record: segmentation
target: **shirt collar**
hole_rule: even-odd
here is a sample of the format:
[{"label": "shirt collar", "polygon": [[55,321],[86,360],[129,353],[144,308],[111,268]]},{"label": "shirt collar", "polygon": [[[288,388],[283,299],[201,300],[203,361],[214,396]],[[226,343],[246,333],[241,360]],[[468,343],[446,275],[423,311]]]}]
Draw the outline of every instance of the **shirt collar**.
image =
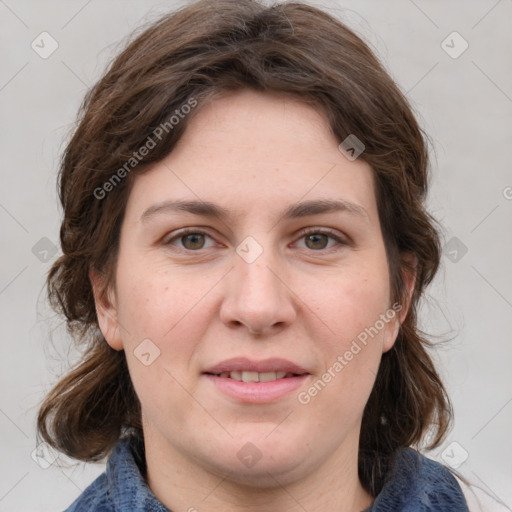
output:
[{"label": "shirt collar", "polygon": [[107,463],[106,474],[108,485],[111,495],[111,500],[117,512],[124,512],[128,511],[137,512],[170,512],[167,508],[156,498],[149,488],[141,472],[141,467],[144,459],[143,455],[144,449],[142,436],[133,436],[120,441],[115,448]]},{"label": "shirt collar", "polygon": [[448,468],[422,455],[418,452],[410,448],[402,448],[395,454],[391,468],[386,476],[386,480],[382,489],[367,512],[468,512],[466,500],[458,483]]}]

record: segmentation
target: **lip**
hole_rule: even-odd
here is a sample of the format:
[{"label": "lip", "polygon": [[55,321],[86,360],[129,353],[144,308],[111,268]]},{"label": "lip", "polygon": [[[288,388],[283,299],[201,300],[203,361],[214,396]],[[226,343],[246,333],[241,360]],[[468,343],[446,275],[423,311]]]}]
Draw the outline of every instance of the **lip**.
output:
[{"label": "lip", "polygon": [[[207,369],[203,374],[207,379],[217,390],[240,403],[265,404],[276,402],[298,389],[311,375],[304,367],[285,359],[275,358],[257,361],[242,357],[223,361]],[[220,376],[222,372],[243,371],[264,372],[282,371],[297,374],[293,376],[266,382],[245,382]]]},{"label": "lip", "polygon": [[304,374],[266,382],[250,382],[248,383],[232,379],[209,374],[203,375],[214,385],[217,390],[241,403],[266,404],[276,402],[298,389],[311,374]]},{"label": "lip", "polygon": [[242,357],[225,360],[207,369],[202,373],[215,374],[219,374],[224,372],[239,371],[267,372],[278,371],[284,371],[288,373],[293,373],[299,375],[310,374],[307,370],[297,364],[285,359],[277,358],[273,358],[257,361]]}]

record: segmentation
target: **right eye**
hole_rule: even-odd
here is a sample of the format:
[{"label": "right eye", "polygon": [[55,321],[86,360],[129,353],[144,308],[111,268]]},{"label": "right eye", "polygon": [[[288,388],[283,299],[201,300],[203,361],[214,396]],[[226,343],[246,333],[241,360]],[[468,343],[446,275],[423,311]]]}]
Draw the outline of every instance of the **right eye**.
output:
[{"label": "right eye", "polygon": [[[196,251],[213,246],[215,243],[209,235],[201,231],[193,229],[189,229],[185,230],[182,230],[166,240],[165,245],[170,245],[175,246],[182,250],[191,251]],[[209,239],[213,242],[208,246],[205,246],[207,239]]]}]

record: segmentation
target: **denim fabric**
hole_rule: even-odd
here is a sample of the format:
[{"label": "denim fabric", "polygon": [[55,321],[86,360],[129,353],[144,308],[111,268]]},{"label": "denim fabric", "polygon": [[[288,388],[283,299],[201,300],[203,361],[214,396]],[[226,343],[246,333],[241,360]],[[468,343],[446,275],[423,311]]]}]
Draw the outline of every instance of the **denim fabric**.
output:
[{"label": "denim fabric", "polygon": [[119,441],[108,460],[106,471],[97,478],[78,498],[65,512],[170,512],[153,494],[144,479],[136,460],[135,454],[143,452],[142,438],[133,437]]},{"label": "denim fabric", "polygon": [[398,452],[394,460],[394,464],[381,491],[367,512],[468,512],[467,504],[461,489],[455,478],[447,468],[409,448],[405,448]]},{"label": "denim fabric", "polygon": [[[467,505],[459,485],[448,469],[408,448],[398,452],[394,465],[383,488],[367,512],[468,512]],[[143,454],[142,440],[138,438],[120,440],[108,460],[106,471],[91,484],[65,512],[170,512],[167,508],[157,500],[148,487],[139,467],[143,463],[139,455],[138,463],[135,453]]]}]

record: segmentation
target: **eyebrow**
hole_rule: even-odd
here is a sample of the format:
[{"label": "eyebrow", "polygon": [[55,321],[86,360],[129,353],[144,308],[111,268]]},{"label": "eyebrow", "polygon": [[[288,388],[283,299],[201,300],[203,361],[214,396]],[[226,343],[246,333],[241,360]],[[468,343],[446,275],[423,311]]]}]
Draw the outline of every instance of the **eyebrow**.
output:
[{"label": "eyebrow", "polygon": [[[360,205],[344,200],[325,200],[319,199],[300,202],[289,206],[280,215],[278,221],[287,220],[326,213],[342,212],[369,220],[369,216],[366,210]],[[228,210],[212,202],[196,200],[175,200],[173,201],[166,201],[154,205],[145,210],[140,219],[142,222],[146,222],[152,217],[158,214],[163,214],[177,212],[185,212],[212,218],[217,218],[222,221],[226,221],[230,219],[231,215]]]}]

